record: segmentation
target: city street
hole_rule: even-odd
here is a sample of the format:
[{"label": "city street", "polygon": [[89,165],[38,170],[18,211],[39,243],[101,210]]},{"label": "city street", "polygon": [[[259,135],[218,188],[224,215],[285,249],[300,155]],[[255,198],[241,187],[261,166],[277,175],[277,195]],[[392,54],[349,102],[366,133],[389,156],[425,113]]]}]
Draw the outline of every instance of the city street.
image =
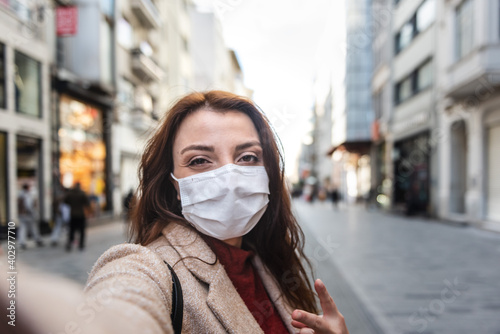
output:
[{"label": "city street", "polygon": [[[344,315],[351,333],[377,333],[376,326],[370,332],[360,327],[360,320],[370,320],[370,316],[376,319],[382,333],[412,333],[441,334],[478,333],[499,334],[500,328],[500,235],[471,228],[458,227],[418,218],[408,218],[368,211],[357,207],[348,207],[335,212],[330,203],[309,204],[295,201],[295,207],[307,237],[309,255],[316,264],[316,276],[324,280],[340,310]],[[350,289],[354,291],[359,301],[349,299]],[[362,309],[355,309],[360,303]]]},{"label": "city street", "polygon": [[[446,334],[475,333],[500,334],[500,265],[500,235],[468,227],[458,227],[419,218],[409,218],[365,210],[360,207],[344,207],[336,210],[328,203],[309,203],[295,201],[295,210],[306,235],[307,253],[315,268],[315,277],[323,279],[346,320],[351,334],[385,333],[389,334],[432,333]],[[86,251],[66,253],[62,246],[37,248],[32,247],[20,253],[19,258],[26,265],[74,280],[84,285],[87,275],[96,259],[110,246],[125,241],[124,224],[118,221],[112,224],[90,228],[88,232],[88,245]]]}]

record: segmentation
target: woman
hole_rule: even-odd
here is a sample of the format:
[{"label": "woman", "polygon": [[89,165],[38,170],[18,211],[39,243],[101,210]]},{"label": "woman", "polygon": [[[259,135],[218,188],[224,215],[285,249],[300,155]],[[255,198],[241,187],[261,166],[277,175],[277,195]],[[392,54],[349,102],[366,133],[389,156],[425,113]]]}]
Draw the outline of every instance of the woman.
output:
[{"label": "woman", "polygon": [[306,260],[303,251],[303,234],[291,212],[291,204],[285,185],[283,160],[267,119],[250,100],[225,92],[211,91],[206,93],[192,93],[178,101],[167,114],[161,126],[148,143],[140,165],[140,184],[132,215],[131,231],[134,243],[116,246],[107,251],[96,263],[89,277],[86,293],[92,296],[106,294],[106,307],[129,314],[131,332],[146,328],[152,333],[172,333],[171,314],[176,313],[171,272],[165,263],[169,264],[180,281],[184,303],[182,333],[281,333],[296,332],[299,328],[301,333],[348,333],[344,321],[322,282],[318,280],[314,283],[324,315],[319,317],[315,296],[301,261]]}]

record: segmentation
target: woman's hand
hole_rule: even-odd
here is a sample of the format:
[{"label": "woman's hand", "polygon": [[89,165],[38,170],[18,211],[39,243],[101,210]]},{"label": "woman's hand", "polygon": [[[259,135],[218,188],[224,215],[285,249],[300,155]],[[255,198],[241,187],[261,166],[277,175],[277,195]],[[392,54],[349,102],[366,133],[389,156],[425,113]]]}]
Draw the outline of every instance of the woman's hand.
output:
[{"label": "woman's hand", "polygon": [[343,315],[338,310],[332,298],[328,292],[323,282],[319,279],[317,279],[314,285],[319,297],[322,310],[323,310],[323,315],[317,315],[301,310],[294,310],[292,314],[292,326],[300,329],[299,334],[349,334]]}]

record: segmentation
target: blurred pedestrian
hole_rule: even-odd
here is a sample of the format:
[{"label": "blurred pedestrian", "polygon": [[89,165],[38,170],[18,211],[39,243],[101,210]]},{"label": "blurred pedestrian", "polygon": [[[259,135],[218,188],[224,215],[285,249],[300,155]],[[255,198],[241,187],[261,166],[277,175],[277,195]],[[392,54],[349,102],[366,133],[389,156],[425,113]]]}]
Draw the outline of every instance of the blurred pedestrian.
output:
[{"label": "blurred pedestrian", "polygon": [[32,237],[36,242],[39,247],[43,247],[43,243],[39,232],[38,225],[38,204],[36,199],[30,190],[30,185],[27,183],[23,184],[23,185],[17,201],[19,222],[19,244],[22,250],[27,248],[26,243],[27,233],[31,233]]},{"label": "blurred pedestrian", "polygon": [[130,190],[125,197],[123,203],[124,213],[124,217],[125,223],[128,223],[130,221],[130,217],[131,207],[134,201],[134,194],[132,189],[130,189]]},{"label": "blurred pedestrian", "polygon": [[86,219],[89,214],[90,202],[85,192],[81,189],[81,185],[78,181],[74,187],[66,194],[64,202],[70,206],[70,225],[67,244],[66,245],[66,250],[71,251],[73,242],[75,237],[75,232],[79,232],[79,249],[84,251],[85,245],[85,241]]},{"label": "blurred pedestrian", "polygon": [[339,197],[339,192],[337,188],[335,186],[331,192],[331,198],[333,205],[333,206],[336,210],[338,207]]},{"label": "blurred pedestrian", "polygon": [[57,246],[61,235],[64,228],[69,225],[70,219],[71,208],[68,204],[64,202],[64,194],[54,201],[55,212],[54,225],[52,231],[50,240],[53,247]]},{"label": "blurred pedestrian", "polygon": [[[272,130],[266,118],[250,100],[226,92],[212,91],[187,95],[175,104],[148,143],[141,161],[140,183],[133,209],[131,229],[133,242],[113,247],[100,257],[89,276],[86,288],[87,296],[99,298],[105,292],[108,308],[124,314],[123,321],[130,323],[131,331],[167,333],[206,333],[210,332],[251,333],[296,333],[298,328],[304,333],[348,333],[344,320],[322,282],[317,279],[313,289],[303,263],[308,263],[303,251],[303,234],[293,214],[284,175],[284,162]],[[314,290],[318,293],[323,313],[320,317]]]}]

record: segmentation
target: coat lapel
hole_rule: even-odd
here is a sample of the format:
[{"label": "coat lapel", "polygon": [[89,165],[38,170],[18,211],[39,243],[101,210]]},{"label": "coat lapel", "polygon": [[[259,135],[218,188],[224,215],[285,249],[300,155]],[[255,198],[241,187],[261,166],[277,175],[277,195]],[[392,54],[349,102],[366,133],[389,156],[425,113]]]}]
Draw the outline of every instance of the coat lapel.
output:
[{"label": "coat lapel", "polygon": [[263,333],[258,323],[250,312],[229,278],[222,265],[216,260],[216,256],[204,240],[200,237],[196,231],[182,225],[174,223],[171,223],[162,231],[169,243],[178,255],[178,259],[183,259],[184,266],[196,277],[209,285],[207,304],[217,318],[229,333]]},{"label": "coat lapel", "polygon": [[296,333],[297,330],[291,325],[292,317],[291,319],[291,314],[293,310],[286,302],[274,278],[269,274],[261,260],[258,256],[255,256],[251,259],[255,269],[261,278],[263,284],[267,292],[277,311],[281,317],[286,327],[290,333]]},{"label": "coat lapel", "polygon": [[207,303],[210,308],[229,333],[263,333],[262,330],[252,314],[251,314],[227,275],[222,265],[218,264],[218,272],[210,283]]}]

